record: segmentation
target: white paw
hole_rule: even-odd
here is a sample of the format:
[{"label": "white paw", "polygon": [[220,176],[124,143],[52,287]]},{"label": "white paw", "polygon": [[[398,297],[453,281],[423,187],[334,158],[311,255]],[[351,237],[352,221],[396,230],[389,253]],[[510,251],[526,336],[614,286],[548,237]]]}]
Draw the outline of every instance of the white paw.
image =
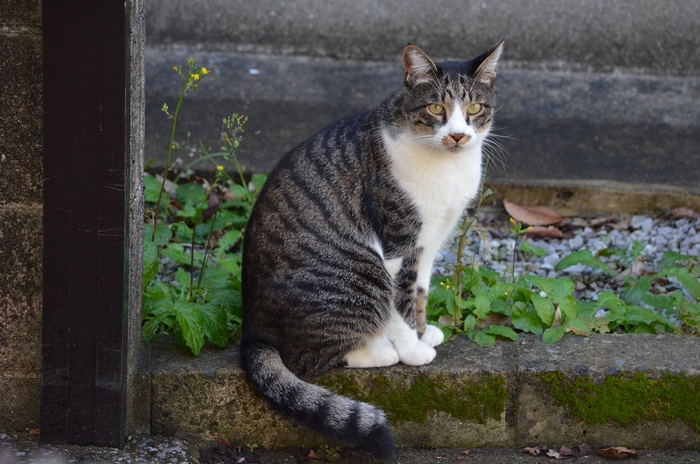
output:
[{"label": "white paw", "polygon": [[345,357],[348,368],[361,368],[384,367],[393,365],[399,363],[399,356],[398,352],[388,339],[380,340],[374,339],[364,346],[349,353]]},{"label": "white paw", "polygon": [[421,336],[421,340],[427,344],[432,347],[438,346],[440,344],[444,341],[444,333],[438,328],[434,326],[428,324],[422,337]]},{"label": "white paw", "polygon": [[377,367],[391,366],[398,363],[400,359],[399,354],[395,347],[389,342],[388,344],[383,346],[376,352],[375,356],[378,362]]},{"label": "white paw", "polygon": [[429,363],[436,357],[436,352],[434,348],[422,341],[418,341],[412,349],[406,350],[402,353],[400,353],[400,359],[404,364],[414,366],[421,366]]}]

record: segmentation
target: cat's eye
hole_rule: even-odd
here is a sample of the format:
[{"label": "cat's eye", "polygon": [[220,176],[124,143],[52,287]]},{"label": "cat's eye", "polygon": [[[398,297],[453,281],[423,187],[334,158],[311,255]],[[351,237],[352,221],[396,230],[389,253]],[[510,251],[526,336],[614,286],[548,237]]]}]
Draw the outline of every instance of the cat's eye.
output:
[{"label": "cat's eye", "polygon": [[482,105],[478,103],[472,103],[467,107],[467,111],[469,115],[474,115],[480,112],[482,108]]},{"label": "cat's eye", "polygon": [[433,114],[436,115],[441,115],[445,113],[445,108],[440,105],[434,104],[432,104],[428,106],[428,111]]}]

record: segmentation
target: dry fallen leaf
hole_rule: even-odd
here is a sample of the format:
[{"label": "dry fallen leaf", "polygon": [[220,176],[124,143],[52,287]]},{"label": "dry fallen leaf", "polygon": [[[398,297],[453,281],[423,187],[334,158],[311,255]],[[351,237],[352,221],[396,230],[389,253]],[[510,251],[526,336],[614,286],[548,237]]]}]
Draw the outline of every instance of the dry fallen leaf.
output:
[{"label": "dry fallen leaf", "polygon": [[620,460],[632,458],[636,458],[640,457],[636,451],[623,447],[612,447],[599,451],[597,454],[611,460]]},{"label": "dry fallen leaf", "polygon": [[615,282],[622,282],[625,276],[629,276],[635,278],[633,279],[638,279],[642,274],[646,260],[643,256],[638,256],[631,264],[628,268],[624,270],[612,279]]},{"label": "dry fallen leaf", "polygon": [[557,451],[549,449],[546,455],[546,456],[551,458],[558,459],[565,459]]},{"label": "dry fallen leaf", "polygon": [[546,451],[548,449],[545,447],[528,447],[524,448],[523,453],[529,454],[535,456],[539,455],[542,451]]},{"label": "dry fallen leaf", "polygon": [[689,218],[696,219],[700,218],[700,214],[689,208],[683,207],[678,207],[680,208],[675,208],[671,210],[671,214],[673,219],[682,218]]},{"label": "dry fallen leaf", "polygon": [[34,429],[29,429],[29,432],[30,436],[34,437],[38,437],[40,434],[40,428],[32,428]]},{"label": "dry fallen leaf", "polygon": [[543,226],[533,226],[526,232],[526,236],[531,237],[540,237],[559,238],[563,238],[563,232],[557,228],[550,226],[545,227]]},{"label": "dry fallen leaf", "polygon": [[562,221],[561,216],[552,209],[544,206],[524,206],[513,203],[505,199],[503,202],[506,210],[512,218],[527,225],[536,226],[542,226],[556,224]]},{"label": "dry fallen leaf", "polygon": [[218,443],[222,444],[227,447],[231,447],[229,440],[225,438],[217,437],[215,439]]},{"label": "dry fallen leaf", "polygon": [[319,459],[319,457],[316,452],[312,449],[311,449],[307,457],[310,459]]}]

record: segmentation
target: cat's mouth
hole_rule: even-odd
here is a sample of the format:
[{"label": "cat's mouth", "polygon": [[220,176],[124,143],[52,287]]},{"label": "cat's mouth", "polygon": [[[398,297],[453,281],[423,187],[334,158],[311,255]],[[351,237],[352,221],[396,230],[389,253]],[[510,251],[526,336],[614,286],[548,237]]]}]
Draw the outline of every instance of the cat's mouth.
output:
[{"label": "cat's mouth", "polygon": [[459,151],[465,147],[471,139],[471,135],[465,134],[451,134],[446,136],[442,140],[442,145],[448,149],[448,151],[454,152]]}]

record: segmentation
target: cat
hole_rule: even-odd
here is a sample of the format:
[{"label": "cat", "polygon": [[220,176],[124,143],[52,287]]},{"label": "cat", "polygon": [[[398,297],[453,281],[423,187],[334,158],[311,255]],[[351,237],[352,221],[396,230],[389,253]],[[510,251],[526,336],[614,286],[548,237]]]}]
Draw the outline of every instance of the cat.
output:
[{"label": "cat", "polygon": [[243,325],[240,349],[242,366],[255,387],[276,409],[332,439],[356,445],[380,459],[394,458],[394,445],[384,413],[376,407],[338,395],[308,382],[337,367],[362,368],[388,366],[401,362],[413,366],[426,365],[436,357],[435,347],[443,341],[443,331],[426,323],[426,302],[434,257],[450,235],[466,206],[477,196],[482,176],[482,147],[494,120],[496,65],[503,49],[503,40],[483,54],[466,62],[434,63],[420,48],[410,43],[403,51],[404,87],[371,111],[333,123],[287,153],[270,173],[251,214],[244,238],[242,279]]}]

